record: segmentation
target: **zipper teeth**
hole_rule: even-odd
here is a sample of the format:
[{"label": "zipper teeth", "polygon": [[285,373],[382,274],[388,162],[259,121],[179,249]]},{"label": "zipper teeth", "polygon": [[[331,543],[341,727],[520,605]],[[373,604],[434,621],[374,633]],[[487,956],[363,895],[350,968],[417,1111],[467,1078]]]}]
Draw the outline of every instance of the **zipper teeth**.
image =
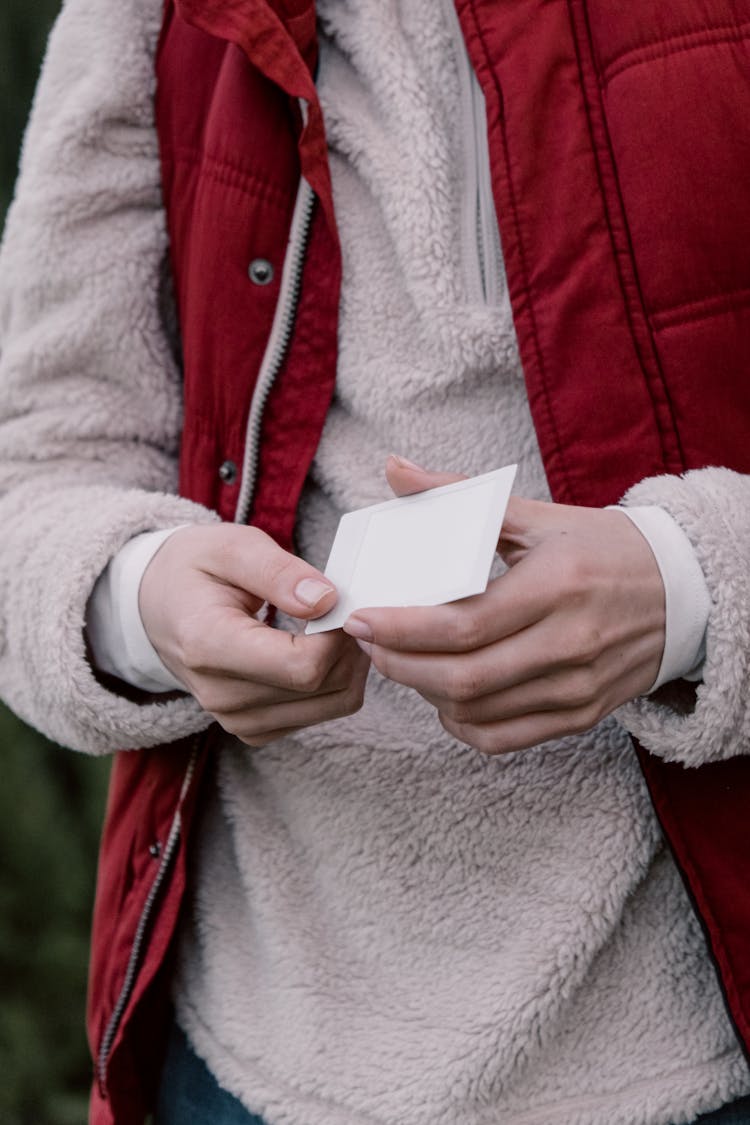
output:
[{"label": "zipper teeth", "polygon": [[475,221],[475,234],[478,259],[479,274],[481,279],[481,284],[483,296],[486,302],[489,296],[488,289],[488,282],[484,238],[484,228],[482,220],[482,212],[479,192],[477,195]]},{"label": "zipper teeth", "polygon": [[478,244],[485,303],[494,306],[500,302],[504,275],[500,238],[492,186],[489,151],[486,103],[477,76],[472,69],[472,101],[475,125],[477,169],[477,216]]},{"label": "zipper teeth", "polygon": [[173,816],[167,840],[158,870],[147,895],[136,930],[121,990],[100,1044],[97,1060],[97,1075],[102,1094],[106,1092],[106,1071],[111,1047],[134,985],[147,928],[153,912],[154,905],[176,852],[181,833],[181,808],[194,774],[197,760],[199,735],[195,739],[184,777],[176,810]]},{"label": "zipper teeth", "polygon": [[463,143],[463,169],[461,229],[463,233],[461,252],[468,298],[471,302],[482,305],[496,305],[500,295],[503,272],[499,233],[490,175],[486,105],[483,93],[467,49],[454,0],[442,0],[454,43],[460,88]]},{"label": "zipper teeth", "polygon": [[[252,401],[247,425],[242,480],[235,522],[246,522],[254,492],[257,473],[259,437],[264,407],[287,352],[293,329],[299,298],[303,266],[315,203],[315,194],[303,178],[297,193],[277,306],[272,327]],[[177,850],[181,834],[181,807],[192,780],[197,760],[198,742],[196,738],[186,770],[176,810],[173,817],[161,861],[144,903],[134,937],[123,983],[111,1016],[101,1040],[97,1061],[97,1076],[103,1095],[106,1090],[106,1069],[112,1045],[135,983],[147,932],[157,898],[166,878]]]},{"label": "zipper teeth", "polygon": [[307,182],[301,178],[294,209],[287,251],[285,258],[279,295],[271,331],[253,395],[247,422],[241,482],[234,523],[247,523],[256,486],[261,426],[266,403],[286,356],[293,330],[298,305],[304,261],[315,203],[315,194]]},{"label": "zipper teeth", "polygon": [[479,245],[479,234],[481,226],[480,196],[478,178],[475,97],[473,86],[474,76],[455,6],[454,0],[443,0],[443,7],[455,48],[455,59],[458,72],[461,114],[461,143],[463,163],[461,189],[461,257],[468,296],[472,303],[482,304],[484,300],[484,280]]}]

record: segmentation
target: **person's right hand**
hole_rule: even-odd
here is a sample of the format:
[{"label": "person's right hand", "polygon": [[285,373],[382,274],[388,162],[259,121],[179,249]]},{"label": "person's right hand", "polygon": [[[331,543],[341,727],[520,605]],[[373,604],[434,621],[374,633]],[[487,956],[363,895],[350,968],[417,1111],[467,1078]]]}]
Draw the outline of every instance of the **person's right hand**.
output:
[{"label": "person's right hand", "polygon": [[253,616],[266,602],[299,619],[322,617],[336,603],[336,590],[314,567],[281,549],[270,537],[255,528],[226,524],[180,528],[164,542],[145,570],[139,591],[139,605],[144,627],[161,660],[223,728],[250,746],[260,746],[295,730],[352,713],[361,707],[369,661],[353,640],[340,630],[309,636],[286,633],[263,624]]}]

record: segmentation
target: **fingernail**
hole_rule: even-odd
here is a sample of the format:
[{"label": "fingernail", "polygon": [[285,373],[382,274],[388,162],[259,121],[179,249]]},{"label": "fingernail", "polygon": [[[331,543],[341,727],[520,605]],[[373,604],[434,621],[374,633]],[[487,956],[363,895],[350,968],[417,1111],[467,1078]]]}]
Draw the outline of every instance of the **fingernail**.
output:
[{"label": "fingernail", "polygon": [[295,588],[294,593],[295,597],[301,602],[311,608],[315,607],[326,595],[331,593],[334,588],[329,584],[317,579],[305,578],[300,581]]},{"label": "fingernail", "polygon": [[425,468],[401,456],[392,453],[390,456],[397,464],[404,468],[415,470],[421,472],[428,472]]},{"label": "fingernail", "polygon": [[369,657],[371,657],[373,645],[370,642],[355,638],[356,643],[361,650]]},{"label": "fingernail", "polygon": [[356,617],[348,618],[343,627],[345,632],[356,639],[368,642],[372,642],[374,638],[372,630],[366,622]]}]

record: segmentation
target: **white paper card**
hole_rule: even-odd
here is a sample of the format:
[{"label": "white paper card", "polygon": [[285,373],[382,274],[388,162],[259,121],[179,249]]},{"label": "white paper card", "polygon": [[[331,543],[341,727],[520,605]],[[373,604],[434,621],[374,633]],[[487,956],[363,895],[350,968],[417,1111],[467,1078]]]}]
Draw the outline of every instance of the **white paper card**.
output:
[{"label": "white paper card", "polygon": [[486,474],[405,497],[398,498],[345,514],[340,521],[324,574],[339,591],[339,600],[331,612],[307,625],[306,633],[317,633],[341,627],[352,612],[368,607],[437,605],[485,591],[517,465],[511,465]]}]

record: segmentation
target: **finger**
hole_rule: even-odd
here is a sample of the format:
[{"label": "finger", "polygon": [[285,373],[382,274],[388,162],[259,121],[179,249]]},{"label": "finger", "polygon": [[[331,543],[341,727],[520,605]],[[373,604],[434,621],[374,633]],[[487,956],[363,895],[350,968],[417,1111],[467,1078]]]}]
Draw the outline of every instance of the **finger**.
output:
[{"label": "finger", "polygon": [[342,626],[346,633],[359,639],[391,649],[412,652],[468,652],[514,634],[532,625],[553,611],[557,596],[555,584],[538,560],[529,554],[518,566],[491,582],[484,593],[439,606],[370,608],[358,610]]},{"label": "finger", "polygon": [[465,475],[430,471],[392,453],[386,460],[386,477],[390,486],[397,496],[409,495],[465,479]]},{"label": "finger", "polygon": [[445,729],[458,740],[486,754],[495,755],[515,752],[534,747],[545,742],[583,733],[596,725],[607,714],[606,709],[591,708],[535,713],[498,723],[483,725],[460,724],[441,714],[440,718]]},{"label": "finger", "polygon": [[598,654],[592,648],[579,650],[574,637],[560,628],[554,619],[544,619],[526,629],[486,646],[463,652],[409,652],[372,645],[369,651],[373,665],[386,677],[438,699],[466,702],[494,693],[507,691],[532,681],[569,674],[575,680],[579,669],[589,669]]},{"label": "finger", "polygon": [[629,648],[614,648],[603,653],[600,659],[577,664],[567,663],[559,670],[513,685],[505,690],[489,693],[469,699],[448,699],[421,692],[437,709],[458,723],[480,725],[501,722],[543,712],[609,713],[622,704],[642,694],[653,681],[653,667],[650,661],[650,647],[647,639],[641,638]]},{"label": "finger", "polygon": [[216,612],[208,629],[204,617],[182,620],[178,636],[179,658],[190,676],[190,688],[203,677],[227,676],[282,688],[296,693],[313,694],[319,690],[349,642],[339,631],[309,636],[282,632],[261,623],[231,605]]},{"label": "finger", "polygon": [[506,690],[526,678],[501,651],[494,652],[498,645],[464,654],[442,653],[404,652],[383,648],[376,645],[369,650],[373,665],[384,677],[416,690],[432,700],[461,702],[480,698],[488,694]]},{"label": "finger", "polygon": [[313,619],[329,611],[338,599],[335,587],[317,570],[308,563],[284,550],[259,528],[238,527],[226,528],[220,544],[207,549],[201,561],[202,569],[224,582],[242,589],[295,617]]},{"label": "finger", "polygon": [[205,710],[216,715],[230,715],[256,708],[262,708],[346,690],[355,678],[364,678],[369,666],[369,659],[357,649],[347,648],[331,669],[316,691],[301,692],[258,681],[226,674],[202,676],[194,685],[193,693]]},{"label": "finger", "polygon": [[586,665],[579,668],[569,668],[510,686],[504,689],[465,699],[447,698],[428,692],[419,692],[440,712],[456,723],[475,726],[497,723],[541,712],[564,712],[578,710],[593,705],[604,697],[602,674],[598,668]]},{"label": "finger", "polygon": [[353,714],[361,708],[364,695],[363,682],[357,680],[345,690],[325,695],[252,710],[220,719],[221,724],[230,733],[251,745],[266,744],[272,737],[279,737],[281,732],[304,728]]}]

